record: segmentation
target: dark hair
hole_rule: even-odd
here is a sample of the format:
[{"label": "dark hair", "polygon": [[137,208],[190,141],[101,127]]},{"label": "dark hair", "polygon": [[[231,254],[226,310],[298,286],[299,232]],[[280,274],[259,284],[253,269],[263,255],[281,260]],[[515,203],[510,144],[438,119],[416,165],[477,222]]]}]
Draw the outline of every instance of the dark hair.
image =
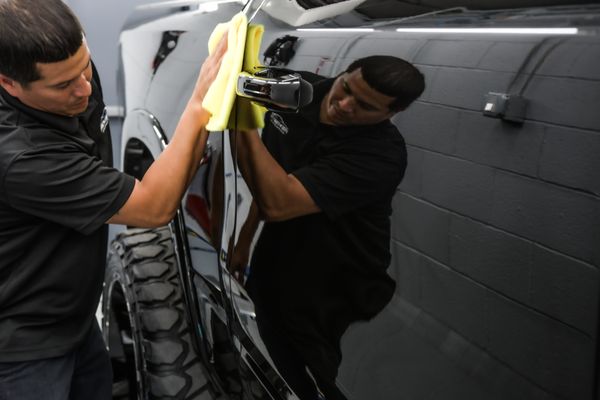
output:
[{"label": "dark hair", "polygon": [[358,59],[351,63],[345,71],[349,73],[360,68],[364,80],[370,87],[385,95],[397,98],[389,106],[390,110],[395,111],[401,110],[407,107],[423,93],[425,87],[424,76],[414,65],[402,59],[391,56],[376,55]]},{"label": "dark hair", "polygon": [[76,53],[83,43],[83,30],[78,19],[66,4],[61,0],[0,0],[0,73],[1,73],[25,86],[41,78],[36,63],[51,63],[65,60]]}]

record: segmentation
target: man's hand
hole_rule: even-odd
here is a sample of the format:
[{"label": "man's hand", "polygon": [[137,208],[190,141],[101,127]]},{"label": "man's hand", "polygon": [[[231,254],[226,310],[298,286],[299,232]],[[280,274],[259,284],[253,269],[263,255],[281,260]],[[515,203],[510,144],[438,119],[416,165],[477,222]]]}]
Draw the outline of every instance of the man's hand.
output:
[{"label": "man's hand", "polygon": [[233,275],[236,280],[242,284],[244,283],[245,273],[249,263],[250,243],[241,243],[239,240],[232,253],[228,268],[230,273]]},{"label": "man's hand", "polygon": [[227,32],[225,32],[219,42],[213,53],[206,58],[202,66],[192,95],[192,99],[201,103],[214,80],[218,74],[222,60],[227,50]]}]

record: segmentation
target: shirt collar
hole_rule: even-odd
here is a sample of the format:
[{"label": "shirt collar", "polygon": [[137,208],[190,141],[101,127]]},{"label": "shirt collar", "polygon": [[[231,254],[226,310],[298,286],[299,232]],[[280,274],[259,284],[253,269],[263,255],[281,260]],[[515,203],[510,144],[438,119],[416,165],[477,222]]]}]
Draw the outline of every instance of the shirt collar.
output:
[{"label": "shirt collar", "polygon": [[12,96],[1,87],[0,88],[0,101],[4,102],[10,107],[25,114],[35,121],[56,129],[71,134],[75,134],[79,128],[79,120],[76,116],[72,117],[58,115],[35,109],[23,104],[19,99]]}]

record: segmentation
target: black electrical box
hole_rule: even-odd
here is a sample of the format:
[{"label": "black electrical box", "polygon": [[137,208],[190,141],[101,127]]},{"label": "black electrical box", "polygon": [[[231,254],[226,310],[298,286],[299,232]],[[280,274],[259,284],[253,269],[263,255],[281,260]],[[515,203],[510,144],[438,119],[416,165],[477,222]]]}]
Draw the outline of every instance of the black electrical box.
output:
[{"label": "black electrical box", "polygon": [[526,113],[527,101],[522,96],[496,92],[490,92],[484,97],[483,114],[488,117],[497,118],[513,122],[520,123],[524,122]]}]

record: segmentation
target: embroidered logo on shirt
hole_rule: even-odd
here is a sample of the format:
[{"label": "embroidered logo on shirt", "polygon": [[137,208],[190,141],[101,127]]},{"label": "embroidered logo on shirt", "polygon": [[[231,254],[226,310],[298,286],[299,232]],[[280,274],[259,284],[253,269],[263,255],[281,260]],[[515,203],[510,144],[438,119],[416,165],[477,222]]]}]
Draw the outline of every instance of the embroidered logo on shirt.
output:
[{"label": "embroidered logo on shirt", "polygon": [[102,113],[101,119],[100,122],[100,130],[103,134],[104,133],[109,123],[109,119],[108,115],[107,108],[105,107]]},{"label": "embroidered logo on shirt", "polygon": [[271,113],[270,118],[270,120],[274,127],[278,130],[284,135],[288,133],[289,129],[287,125],[285,123],[283,119],[280,115],[275,113]]}]

